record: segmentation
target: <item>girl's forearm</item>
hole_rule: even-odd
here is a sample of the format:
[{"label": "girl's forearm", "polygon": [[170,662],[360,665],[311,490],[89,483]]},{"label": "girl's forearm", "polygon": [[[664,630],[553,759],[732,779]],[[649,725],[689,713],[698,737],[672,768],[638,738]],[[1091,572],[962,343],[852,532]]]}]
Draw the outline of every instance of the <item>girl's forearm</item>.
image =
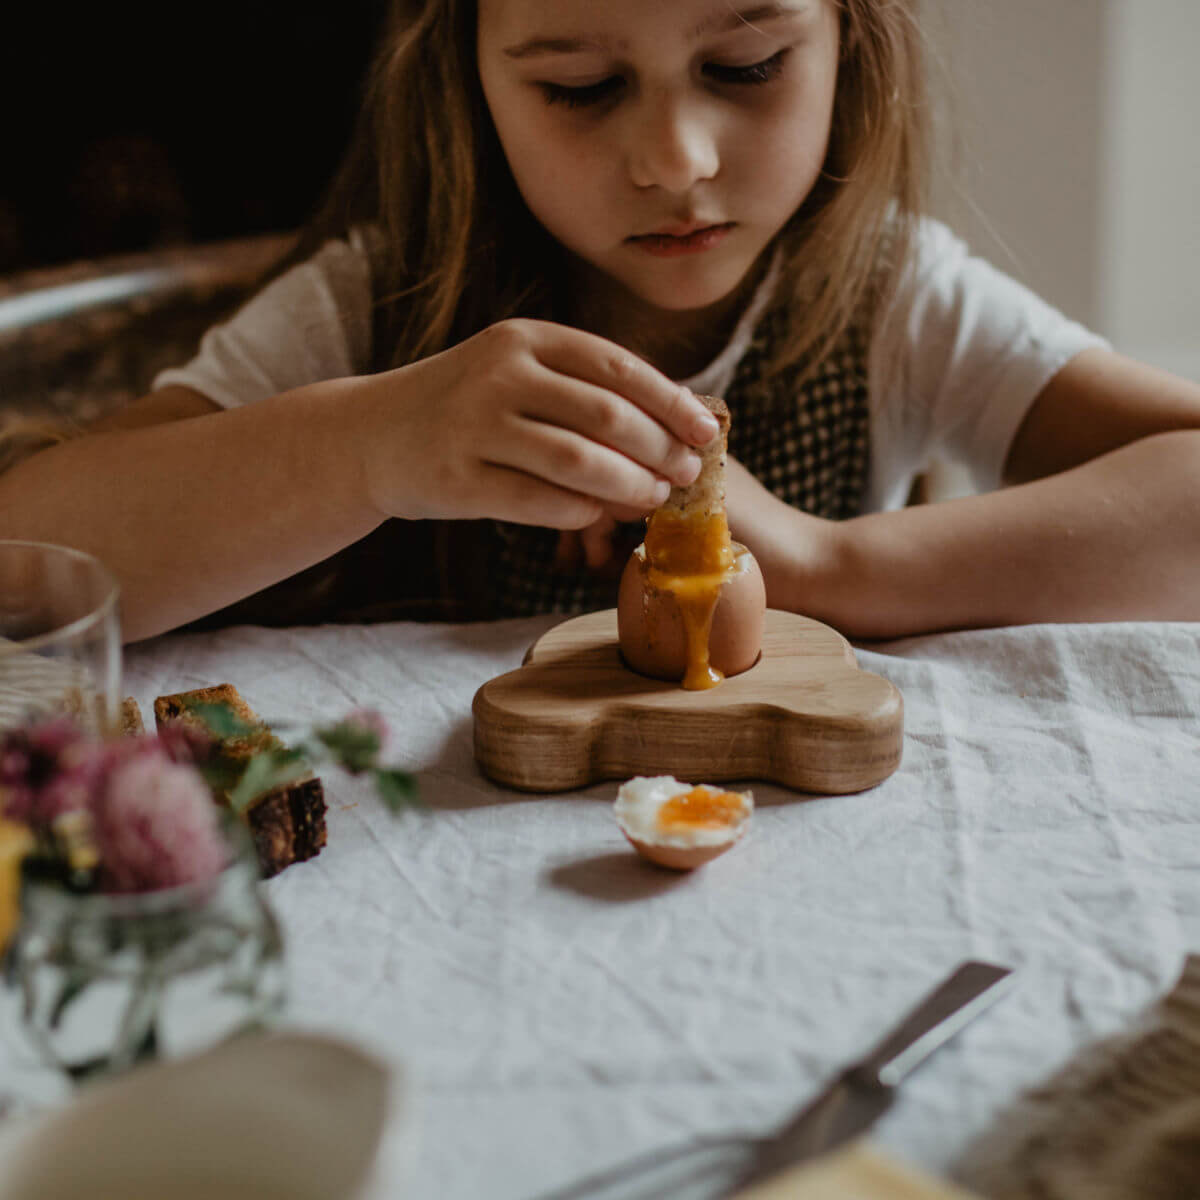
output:
[{"label": "girl's forearm", "polygon": [[770,602],[825,620],[850,636],[876,638],[948,629],[1044,622],[1127,620],[1200,620],[1200,431],[1179,431],[1147,437],[1058,475],[991,493],[797,530],[813,551],[794,554],[775,579]]},{"label": "girl's forearm", "polygon": [[383,517],[370,503],[346,414],[356,380],[340,380],[313,386],[240,409],[126,431],[93,434],[43,451],[0,477],[0,536],[62,542],[94,553],[110,566],[120,582],[123,635],[129,641],[155,634],[205,614],[305,568],[369,532]]}]

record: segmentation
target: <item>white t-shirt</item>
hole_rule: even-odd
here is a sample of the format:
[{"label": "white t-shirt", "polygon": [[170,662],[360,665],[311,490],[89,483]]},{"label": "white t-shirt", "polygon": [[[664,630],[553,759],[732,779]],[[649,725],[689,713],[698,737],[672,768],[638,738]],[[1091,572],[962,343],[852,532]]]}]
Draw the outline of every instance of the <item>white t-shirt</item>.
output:
[{"label": "white t-shirt", "polygon": [[[1009,447],[1028,408],[1054,374],[1081,350],[1108,344],[984,261],[970,256],[966,246],[940,222],[922,221],[912,262],[888,311],[876,329],[869,349],[870,473],[864,511],[892,510],[905,504],[914,476],[939,459],[963,464],[980,492],[998,488]],[[273,281],[226,322],[208,331],[191,363],[159,373],[153,387],[184,384],[224,407],[234,407],[318,381],[365,373],[371,357],[371,280],[366,245],[356,232],[347,240],[331,241],[309,260]],[[775,281],[769,271],[725,347],[706,369],[684,381],[696,391],[724,395]]]}]

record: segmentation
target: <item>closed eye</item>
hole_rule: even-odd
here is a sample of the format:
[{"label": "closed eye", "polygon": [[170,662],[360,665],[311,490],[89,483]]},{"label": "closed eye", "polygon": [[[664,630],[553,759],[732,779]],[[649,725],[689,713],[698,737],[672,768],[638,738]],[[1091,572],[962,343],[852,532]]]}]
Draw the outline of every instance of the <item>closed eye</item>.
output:
[{"label": "closed eye", "polygon": [[785,47],[770,57],[757,63],[736,67],[713,63],[706,63],[703,69],[709,78],[719,83],[736,84],[765,84],[778,76],[782,71],[786,57],[790,48]]},{"label": "closed eye", "polygon": [[613,75],[593,84],[582,86],[570,86],[547,82],[539,83],[548,104],[560,103],[572,107],[583,107],[596,104],[614,97],[624,86],[625,81],[622,76]]},{"label": "closed eye", "polygon": [[[548,104],[560,103],[573,108],[586,107],[614,99],[625,86],[625,78],[614,74],[590,85],[574,86],[545,82],[538,84]],[[737,85],[758,85],[767,83],[780,75],[790,48],[785,48],[768,58],[757,63],[737,67],[714,63],[705,63],[703,72],[715,83]]]}]

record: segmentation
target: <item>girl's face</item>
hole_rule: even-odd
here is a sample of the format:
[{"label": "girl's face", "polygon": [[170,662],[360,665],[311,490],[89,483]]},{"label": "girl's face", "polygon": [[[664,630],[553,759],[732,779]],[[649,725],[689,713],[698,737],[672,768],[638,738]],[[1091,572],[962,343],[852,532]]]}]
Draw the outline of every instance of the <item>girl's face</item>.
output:
[{"label": "girl's face", "polygon": [[565,0],[480,0],[477,50],[482,87],[516,183],[531,212],[567,250],[649,304],[673,312],[706,307],[731,295],[810,191],[822,168],[830,129],[838,60],[838,19],[832,0]]}]

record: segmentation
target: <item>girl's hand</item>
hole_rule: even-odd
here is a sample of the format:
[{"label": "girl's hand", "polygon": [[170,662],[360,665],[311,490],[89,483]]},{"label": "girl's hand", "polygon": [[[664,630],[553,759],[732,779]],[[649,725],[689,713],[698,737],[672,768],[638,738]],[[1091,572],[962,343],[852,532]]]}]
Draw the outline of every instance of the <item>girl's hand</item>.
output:
[{"label": "girl's hand", "polygon": [[607,508],[598,520],[580,530],[565,530],[559,534],[554,563],[557,570],[568,572],[577,570],[581,565],[598,574],[615,577],[624,569],[625,561],[644,534],[644,527],[638,520],[654,510],[641,511],[624,509],[616,511]]},{"label": "girl's hand", "polygon": [[605,511],[645,513],[664,501],[671,485],[692,482],[700,465],[690,446],[704,444],[716,434],[715,422],[693,395],[620,346],[585,332],[548,322],[514,319],[495,324],[455,347],[411,365],[360,381],[367,413],[363,450],[369,496],[383,514],[407,518],[491,518],[563,529],[582,529],[601,519]]}]

